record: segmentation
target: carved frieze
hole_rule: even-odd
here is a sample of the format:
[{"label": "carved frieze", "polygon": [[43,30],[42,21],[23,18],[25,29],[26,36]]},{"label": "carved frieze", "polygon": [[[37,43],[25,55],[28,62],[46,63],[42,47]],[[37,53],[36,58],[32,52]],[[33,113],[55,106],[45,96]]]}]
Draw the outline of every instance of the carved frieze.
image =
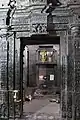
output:
[{"label": "carved frieze", "polygon": [[29,16],[31,16],[30,21],[30,22],[34,24],[35,23],[47,23],[47,14],[34,13],[33,13]]},{"label": "carved frieze", "polygon": [[47,0],[30,0],[30,3],[41,3],[42,1],[42,3],[46,1]]},{"label": "carved frieze", "polygon": [[31,32],[34,33],[46,33],[47,31],[47,24],[43,23],[39,23],[37,24],[32,24],[31,28]]},{"label": "carved frieze", "polygon": [[47,15],[46,14],[42,14],[34,13],[36,14],[32,13],[31,18],[31,27],[30,25],[31,31],[30,29],[31,33],[46,33],[47,31],[46,32],[47,26]]},{"label": "carved frieze", "polygon": [[67,24],[68,24],[68,17],[64,16],[55,16],[57,17],[53,16],[53,23],[58,23],[62,24],[60,23]]},{"label": "carved frieze", "polygon": [[80,4],[80,1],[78,0],[67,0],[69,2],[67,3],[73,5]]},{"label": "carved frieze", "polygon": [[55,28],[54,26],[54,30],[64,30],[68,29],[68,25],[66,24],[54,24]]},{"label": "carved frieze", "polygon": [[17,25],[24,24],[22,25],[29,24],[30,24],[30,19],[29,18],[24,16],[24,18],[22,15],[21,17],[17,17],[12,20],[12,25],[16,25],[19,24]]}]

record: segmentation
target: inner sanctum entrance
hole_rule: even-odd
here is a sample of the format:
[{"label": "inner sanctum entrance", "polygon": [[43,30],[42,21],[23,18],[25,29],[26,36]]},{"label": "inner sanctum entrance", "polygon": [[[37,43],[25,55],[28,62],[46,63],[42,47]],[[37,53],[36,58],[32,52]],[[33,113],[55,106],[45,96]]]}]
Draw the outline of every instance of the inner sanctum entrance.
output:
[{"label": "inner sanctum entrance", "polygon": [[[60,77],[60,71],[59,67],[60,63],[60,39],[57,35],[57,37],[48,35],[32,35],[31,37],[25,38],[21,38],[21,49],[22,47],[21,56],[21,68],[22,72],[21,76],[23,81],[22,80],[23,85],[22,83],[23,92],[22,90],[23,98],[23,113],[25,113],[24,118],[26,114],[26,116],[31,118],[32,120],[32,116],[36,115],[36,120],[37,118],[37,117],[41,116],[41,120],[43,119],[43,115],[44,113],[48,120],[49,120],[49,117],[53,116],[53,118],[58,117],[56,116],[60,117],[60,116],[55,114],[60,110],[60,82],[61,84]],[[53,109],[48,107],[53,106]],[[50,110],[48,111],[47,109],[49,108]],[[35,104],[35,109],[34,107]]]}]

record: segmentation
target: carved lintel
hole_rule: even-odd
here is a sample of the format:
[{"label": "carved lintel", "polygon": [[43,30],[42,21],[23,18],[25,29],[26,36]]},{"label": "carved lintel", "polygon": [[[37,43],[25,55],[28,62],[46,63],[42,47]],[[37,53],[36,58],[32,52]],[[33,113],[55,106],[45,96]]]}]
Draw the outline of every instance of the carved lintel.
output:
[{"label": "carved lintel", "polygon": [[43,23],[40,23],[36,24],[32,24],[31,30],[32,28],[31,32],[32,30],[32,33],[43,33],[47,32],[47,25]]}]

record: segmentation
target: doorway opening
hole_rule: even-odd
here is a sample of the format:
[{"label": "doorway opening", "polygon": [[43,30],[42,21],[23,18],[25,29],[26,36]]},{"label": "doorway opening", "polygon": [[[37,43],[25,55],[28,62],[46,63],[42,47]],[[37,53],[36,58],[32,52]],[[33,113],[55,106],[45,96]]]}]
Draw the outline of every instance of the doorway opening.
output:
[{"label": "doorway opening", "polygon": [[[26,117],[36,117],[36,119],[40,116],[42,117],[43,115],[45,112],[45,116],[48,117],[47,119],[52,116],[54,117],[59,115],[54,115],[59,109],[59,104],[56,103],[60,103],[60,82],[59,75],[60,49],[60,37],[56,36],[58,37],[47,35],[33,35],[29,38],[21,38],[21,47],[23,48],[21,52],[21,62],[23,63],[21,67],[22,73],[22,87],[23,105],[23,111]],[[50,111],[46,110],[48,106],[50,109]],[[53,111],[50,107],[53,106]],[[53,104],[50,102],[54,102]],[[44,118],[41,118],[41,120],[43,119]],[[55,110],[54,108],[55,106]]]}]

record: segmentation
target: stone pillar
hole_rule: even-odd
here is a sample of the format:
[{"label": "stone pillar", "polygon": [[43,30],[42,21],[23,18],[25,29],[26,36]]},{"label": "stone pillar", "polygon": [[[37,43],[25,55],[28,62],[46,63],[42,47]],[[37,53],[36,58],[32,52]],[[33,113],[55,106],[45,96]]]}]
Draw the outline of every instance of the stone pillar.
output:
[{"label": "stone pillar", "polygon": [[79,29],[80,19],[79,21],[80,11],[79,13],[80,9],[80,1],[76,0],[77,1],[70,0],[69,6],[71,14],[73,14],[70,16],[72,16],[70,20],[69,18],[69,27],[70,29],[68,33],[68,52],[69,50],[68,59],[68,79],[67,81],[68,85],[67,83],[68,92],[67,99],[68,97],[67,108],[67,120],[76,120],[80,119],[80,84],[79,79],[80,79],[79,77],[80,71],[79,67],[80,69],[80,51],[79,47],[80,43],[80,36],[79,31],[80,33]]},{"label": "stone pillar", "polygon": [[8,114],[8,103],[7,98],[8,98],[7,94],[8,96],[7,92],[8,94],[7,89],[7,38],[6,40],[7,36],[7,32],[6,19],[8,9],[7,2],[3,1],[4,2],[0,1],[0,80],[1,84],[0,88],[1,86],[0,91],[0,105],[4,106],[6,109],[5,111],[3,107],[1,108],[0,109],[0,120],[1,118],[1,117],[5,117],[6,116],[7,118]]},{"label": "stone pillar", "polygon": [[[4,9],[2,5],[2,7],[0,6],[1,7],[0,12],[0,81],[2,81],[4,88],[5,90],[6,88],[6,80],[7,82],[6,78],[7,80],[6,74],[5,67],[6,69],[7,59],[7,39],[6,41],[7,32],[6,19],[8,7],[4,7]],[[4,5],[5,5],[5,3],[1,3]]]},{"label": "stone pillar", "polygon": [[67,48],[68,50],[67,43],[68,45],[67,40],[67,31],[61,31],[60,36],[60,41],[61,39],[60,44],[60,58],[61,72],[61,119],[64,120],[67,118]]},{"label": "stone pillar", "polygon": [[69,30],[68,33],[68,57],[67,55],[68,63],[67,61],[68,65],[67,68],[68,66],[68,70],[66,71],[68,71],[67,75],[68,73],[67,86],[67,120],[73,120],[73,116],[74,106],[73,108],[74,100],[73,102],[74,98],[73,100],[74,88],[74,56],[73,43],[74,45],[73,41],[73,37],[71,33],[71,30]]},{"label": "stone pillar", "polygon": [[72,41],[73,51],[73,56],[74,62],[73,67],[74,65],[73,74],[73,84],[72,82],[73,94],[72,93],[73,96],[73,100],[72,98],[73,104],[72,108],[73,106],[73,120],[77,120],[80,119],[80,32],[79,28],[80,30],[80,25],[78,24],[76,24],[72,26],[72,33],[73,37]]}]

